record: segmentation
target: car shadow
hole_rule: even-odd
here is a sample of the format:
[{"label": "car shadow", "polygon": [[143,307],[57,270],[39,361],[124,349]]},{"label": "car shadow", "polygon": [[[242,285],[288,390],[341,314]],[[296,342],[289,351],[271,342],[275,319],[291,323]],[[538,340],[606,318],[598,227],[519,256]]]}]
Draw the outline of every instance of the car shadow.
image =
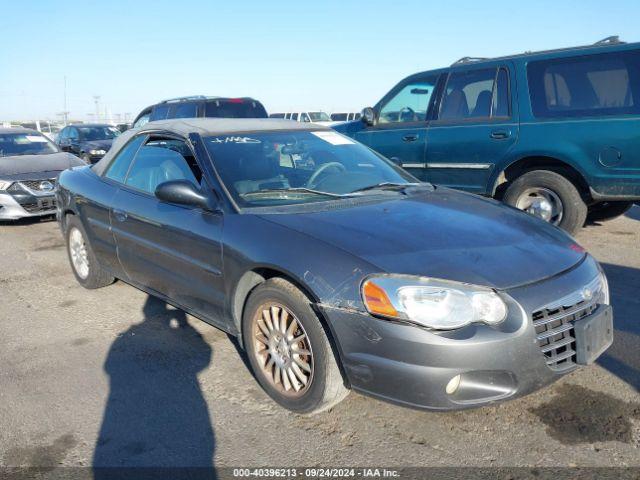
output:
[{"label": "car shadow", "polygon": [[602,265],[606,272],[610,287],[611,301],[614,311],[614,343],[600,358],[597,363],[626,382],[640,392],[640,324],[638,320],[640,316],[640,298],[638,294],[640,290],[640,269],[612,264],[603,263]]},{"label": "car shadow", "polygon": [[144,320],[119,334],[111,346],[104,367],[109,379],[110,389],[93,457],[94,479],[130,478],[215,479],[216,475],[213,462],[215,446],[215,438],[209,411],[201,390],[197,374],[208,366],[212,357],[212,348],[189,323],[184,312],[169,306],[164,302],[149,295],[143,307]]},{"label": "car shadow", "polygon": [[0,226],[26,226],[46,222],[51,222],[56,220],[55,213],[50,215],[41,216],[33,217],[27,217],[15,220],[0,220]]}]

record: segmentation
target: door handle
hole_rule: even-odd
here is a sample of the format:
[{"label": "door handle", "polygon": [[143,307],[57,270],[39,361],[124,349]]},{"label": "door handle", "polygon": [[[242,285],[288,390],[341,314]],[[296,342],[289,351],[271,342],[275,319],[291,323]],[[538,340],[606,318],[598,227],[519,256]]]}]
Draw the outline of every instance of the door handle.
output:
[{"label": "door handle", "polygon": [[125,211],[114,209],[113,211],[115,219],[120,222],[122,222],[126,221],[127,217],[127,213]]},{"label": "door handle", "polygon": [[403,135],[402,140],[405,142],[413,142],[419,139],[417,134],[409,134],[404,136]]},{"label": "door handle", "polygon": [[509,137],[510,137],[511,133],[509,130],[496,130],[491,132],[490,137],[494,139],[505,139]]}]

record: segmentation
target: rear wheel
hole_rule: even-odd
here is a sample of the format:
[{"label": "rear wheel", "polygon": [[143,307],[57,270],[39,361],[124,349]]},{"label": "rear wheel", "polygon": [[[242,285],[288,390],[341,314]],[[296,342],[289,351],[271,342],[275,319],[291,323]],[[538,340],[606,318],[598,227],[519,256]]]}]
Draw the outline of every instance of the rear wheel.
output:
[{"label": "rear wheel", "polygon": [[624,214],[633,206],[634,202],[613,201],[615,202],[600,202],[590,206],[588,211],[587,220],[594,222],[600,222],[610,220],[618,217]]},{"label": "rear wheel", "polygon": [[100,266],[90,245],[87,240],[87,235],[79,219],[73,215],[68,215],[66,222],[66,230],[67,250],[72,270],[78,282],[84,287],[88,289],[93,289],[106,286],[114,282],[114,277],[110,275]]},{"label": "rear wheel", "polygon": [[255,288],[248,299],[243,316],[243,339],[254,375],[267,394],[282,406],[295,412],[308,414],[321,412],[340,402],[348,393],[323,326],[310,305],[309,299],[291,283],[281,278],[272,278]]},{"label": "rear wheel", "polygon": [[503,197],[504,202],[529,213],[563,229],[572,234],[584,225],[587,213],[587,207],[575,185],[565,177],[557,172],[546,170],[534,170],[521,175],[508,186]]}]

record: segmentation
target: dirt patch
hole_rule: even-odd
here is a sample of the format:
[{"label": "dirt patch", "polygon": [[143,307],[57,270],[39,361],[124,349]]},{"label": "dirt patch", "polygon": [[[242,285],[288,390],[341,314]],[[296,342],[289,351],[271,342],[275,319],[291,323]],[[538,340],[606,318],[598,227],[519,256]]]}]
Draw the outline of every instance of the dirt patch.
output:
[{"label": "dirt patch", "polygon": [[640,420],[640,403],[624,402],[608,394],[588,389],[578,385],[565,384],[560,387],[558,394],[547,403],[529,410],[547,426],[547,433],[553,438],[564,444],[572,444],[616,441],[630,444],[637,442],[637,437],[634,433],[635,426],[632,420]]},{"label": "dirt patch", "polygon": [[14,467],[30,467],[34,466],[41,467],[57,467],[65,458],[69,451],[77,445],[78,441],[72,434],[66,434],[57,438],[49,445],[37,445],[25,447],[14,447],[8,450],[4,456],[3,461],[4,465]]}]

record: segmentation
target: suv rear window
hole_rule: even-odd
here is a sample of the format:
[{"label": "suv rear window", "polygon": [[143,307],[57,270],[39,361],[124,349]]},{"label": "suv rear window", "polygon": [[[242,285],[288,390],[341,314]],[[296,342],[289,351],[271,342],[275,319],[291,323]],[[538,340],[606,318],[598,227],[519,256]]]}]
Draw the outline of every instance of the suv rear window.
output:
[{"label": "suv rear window", "polygon": [[640,113],[640,51],[631,51],[592,55],[532,62],[528,66],[528,78],[533,115],[540,118],[551,117],[572,117]]},{"label": "suv rear window", "polygon": [[171,110],[169,114],[169,118],[197,118],[197,110],[198,104],[194,102],[186,102],[184,103],[179,103],[174,105]]},{"label": "suv rear window", "polygon": [[258,101],[238,99],[239,100],[211,100],[206,102],[205,111],[205,117],[240,118],[268,118],[267,113],[263,106]]},{"label": "suv rear window", "polygon": [[153,108],[153,110],[151,114],[150,121],[163,120],[167,118],[167,116],[169,109],[169,105],[158,105]]}]

